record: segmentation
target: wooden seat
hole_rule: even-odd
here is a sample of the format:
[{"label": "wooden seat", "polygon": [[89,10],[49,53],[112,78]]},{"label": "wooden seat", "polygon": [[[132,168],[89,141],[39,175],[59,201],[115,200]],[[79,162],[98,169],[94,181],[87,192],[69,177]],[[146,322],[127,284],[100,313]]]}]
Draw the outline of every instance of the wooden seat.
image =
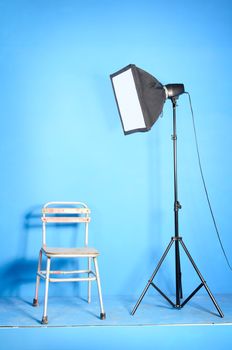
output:
[{"label": "wooden seat", "polygon": [[48,256],[67,257],[67,256],[72,257],[97,257],[99,254],[98,250],[97,250],[94,248],[87,247],[77,248],[64,248],[56,247],[58,248],[50,247],[43,247],[42,249],[44,253]]},{"label": "wooden seat", "polygon": [[[88,282],[88,301],[90,304],[91,298],[91,283],[96,280],[97,284],[100,306],[100,318],[104,320],[106,316],[104,311],[98,265],[97,258],[100,252],[96,249],[88,246],[88,227],[90,220],[90,210],[85,203],[79,202],[47,202],[42,209],[42,246],[39,253],[38,267],[37,272],[35,293],[35,297],[33,301],[33,306],[37,306],[40,280],[41,278],[45,280],[44,311],[43,310],[42,324],[47,324],[48,322],[47,310],[49,282]],[[46,245],[47,225],[51,225],[56,228],[60,225],[84,225],[84,246],[78,247],[51,247]],[[56,259],[65,258],[87,259],[87,268],[83,270],[51,270],[51,262],[52,258]],[[46,259],[46,269],[42,270],[42,261],[43,255]],[[94,270],[92,270],[91,265],[92,260],[94,264]],[[67,277],[67,275],[72,275],[71,277]]]}]

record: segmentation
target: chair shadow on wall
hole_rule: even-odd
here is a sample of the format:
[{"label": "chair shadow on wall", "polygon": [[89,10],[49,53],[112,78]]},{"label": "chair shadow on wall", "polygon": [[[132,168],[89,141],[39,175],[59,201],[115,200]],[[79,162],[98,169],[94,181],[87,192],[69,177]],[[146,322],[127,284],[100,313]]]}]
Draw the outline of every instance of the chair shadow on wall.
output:
[{"label": "chair shadow on wall", "polygon": [[[34,294],[39,251],[41,247],[42,241],[41,209],[44,205],[35,205],[28,209],[23,216],[21,232],[17,248],[17,258],[1,267],[0,274],[0,278],[2,282],[0,286],[0,295],[10,297],[17,297],[30,303],[33,300]],[[79,283],[69,283],[73,286],[71,294],[80,297],[80,290]],[[67,267],[67,262],[65,259],[59,262],[58,268]],[[75,245],[75,239],[74,230],[71,239],[71,243]],[[41,285],[40,298],[43,299],[43,291],[42,287],[43,281],[41,281]],[[61,295],[65,294],[65,290],[57,288]],[[76,230],[76,225],[71,226]],[[64,225],[59,224],[59,228]],[[67,285],[66,283],[61,285]],[[28,299],[29,296],[31,300]],[[69,293],[70,295],[70,288]]]},{"label": "chair shadow on wall", "polygon": [[18,242],[17,247],[17,258],[16,258],[1,268],[0,279],[5,282],[1,284],[0,290],[0,294],[4,296],[13,296],[17,297],[21,296],[21,289],[27,285],[32,284],[35,280],[35,276],[37,261],[35,254],[35,258],[29,257],[28,247],[29,241],[29,234],[34,231],[39,229],[41,227],[40,216],[41,206],[37,205],[32,207],[23,215],[21,231]]}]

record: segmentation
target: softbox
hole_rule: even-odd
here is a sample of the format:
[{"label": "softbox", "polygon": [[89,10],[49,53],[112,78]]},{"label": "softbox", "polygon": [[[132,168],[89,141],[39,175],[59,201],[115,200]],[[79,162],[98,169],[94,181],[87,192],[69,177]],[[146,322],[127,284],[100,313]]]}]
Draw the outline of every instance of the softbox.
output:
[{"label": "softbox", "polygon": [[115,97],[123,128],[124,134],[128,134],[140,131],[149,131],[162,112],[163,106],[167,96],[165,88],[157,79],[150,74],[132,64],[131,64],[110,75],[113,87]]}]

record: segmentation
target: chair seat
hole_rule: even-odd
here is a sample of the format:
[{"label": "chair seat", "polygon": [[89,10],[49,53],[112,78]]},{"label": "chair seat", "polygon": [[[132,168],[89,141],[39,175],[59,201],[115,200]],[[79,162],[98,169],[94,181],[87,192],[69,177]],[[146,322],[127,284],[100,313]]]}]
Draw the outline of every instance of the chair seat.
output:
[{"label": "chair seat", "polygon": [[89,247],[75,248],[69,248],[49,247],[43,247],[42,249],[44,253],[48,256],[51,256],[56,257],[54,256],[60,257],[64,256],[65,257],[95,257],[99,255],[99,251],[94,248]]}]

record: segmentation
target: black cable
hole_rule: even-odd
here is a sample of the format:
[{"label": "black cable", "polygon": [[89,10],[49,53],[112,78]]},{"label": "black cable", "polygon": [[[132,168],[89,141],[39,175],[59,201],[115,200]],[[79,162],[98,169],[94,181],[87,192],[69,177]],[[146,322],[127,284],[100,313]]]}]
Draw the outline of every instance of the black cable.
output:
[{"label": "black cable", "polygon": [[198,142],[196,130],[194,114],[192,106],[191,98],[189,93],[188,92],[184,92],[188,95],[192,118],[194,133],[196,149],[197,153],[198,163],[202,180],[206,197],[213,222],[214,226],[220,245],[225,258],[228,266],[232,271],[232,267],[230,263],[224,248],[219,232],[215,218],[210,201],[208,193],[204,176],[202,168],[200,155]]}]

